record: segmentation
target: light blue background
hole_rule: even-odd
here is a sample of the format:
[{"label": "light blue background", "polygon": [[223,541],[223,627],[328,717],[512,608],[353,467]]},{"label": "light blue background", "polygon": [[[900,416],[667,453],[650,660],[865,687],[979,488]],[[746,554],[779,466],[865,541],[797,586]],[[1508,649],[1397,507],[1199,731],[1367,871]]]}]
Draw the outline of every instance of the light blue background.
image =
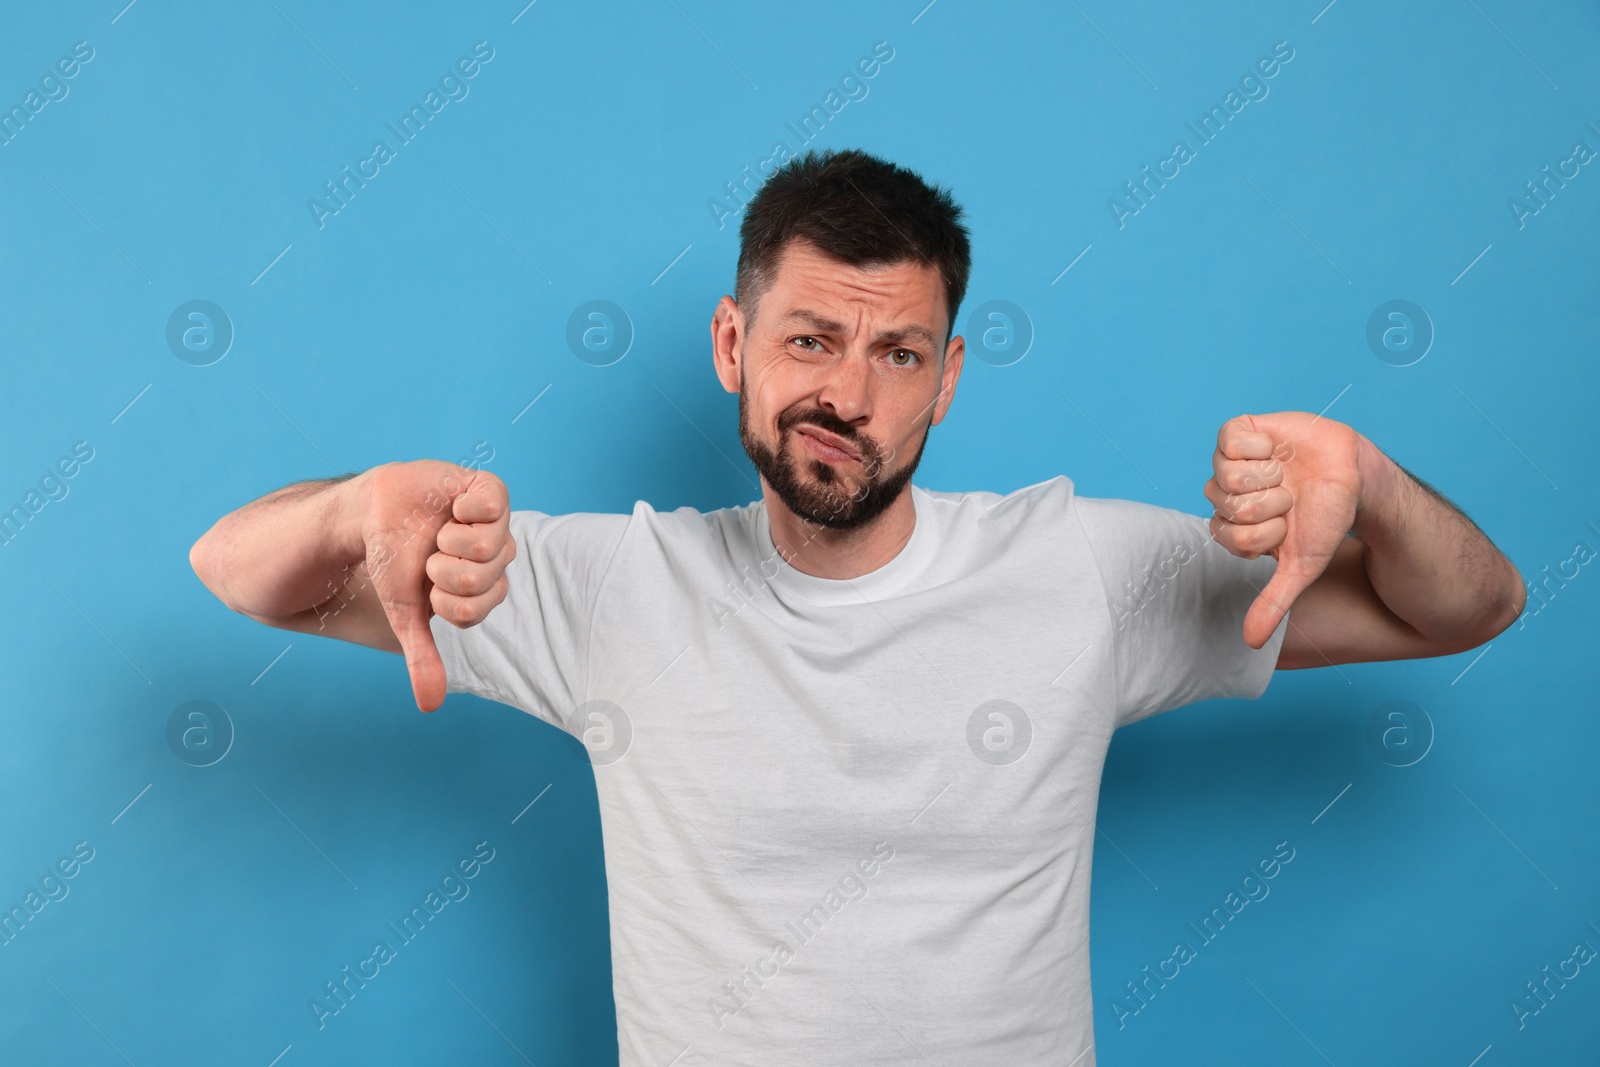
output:
[{"label": "light blue background", "polygon": [[[710,202],[771,150],[881,40],[895,55],[811,146],[866,147],[952,188],[969,213],[976,262],[961,321],[987,299],[1020,305],[1037,334],[1026,358],[1004,367],[969,358],[949,419],[935,430],[917,480],[928,488],[1009,490],[1066,472],[1084,495],[1129,497],[1209,514],[1201,492],[1219,424],[1239,412],[1328,409],[1465,508],[1531,579],[1600,541],[1595,421],[1600,165],[1589,164],[1520,229],[1507,201],[1582,142],[1600,151],[1600,15],[1587,3],[1421,2],[975,4],[965,0],[755,6],[710,0],[326,6],[291,0],[8,5],[0,45],[0,104],[15,105],[78,40],[95,56],[0,152],[5,431],[0,500],[9,509],[80,439],[95,456],[0,554],[6,703],[0,745],[0,905],[9,910],[80,840],[96,855],[0,954],[0,1060],[83,1064],[615,1063],[603,867],[592,773],[565,757],[563,734],[511,709],[462,695],[421,716],[397,656],[264,627],[226,611],[191,574],[186,551],[218,516],[287,482],[421,456],[459,461],[485,440],[517,506],[555,512],[739,505],[758,495],[736,435],[736,402],[711,375],[707,326],[716,299],[732,287],[738,215],[719,228]],[[1107,764],[1094,875],[1092,950],[1100,1063],[1575,1064],[1600,1041],[1600,968],[1588,966],[1519,1030],[1510,1002],[1583,940],[1599,949],[1597,577],[1583,566],[1537,616],[1462,657],[1279,674],[1262,700],[1185,708],[1118,733]],[[320,1031],[307,1004],[481,840],[497,850],[470,889]],[[306,204],[480,40],[496,51],[469,86],[320,230]],[[1120,230],[1106,205],[1281,40],[1296,53],[1228,128]],[[1120,1030],[1111,1002],[1283,840],[1297,855],[1216,941]],[[1372,309],[1397,297],[1423,306],[1437,333],[1427,357],[1405,368],[1379,360],[1364,339]],[[237,333],[227,357],[205,368],[179,361],[164,340],[168,315],[193,298],[224,307]],[[590,298],[624,307],[636,336],[625,359],[597,368],[567,349],[567,316]],[[168,716],[193,698],[223,706],[237,733],[225,759],[196,769],[167,747]],[[1422,762],[1397,769],[1367,742],[1370,716],[1390,699],[1423,707],[1437,732]]]}]

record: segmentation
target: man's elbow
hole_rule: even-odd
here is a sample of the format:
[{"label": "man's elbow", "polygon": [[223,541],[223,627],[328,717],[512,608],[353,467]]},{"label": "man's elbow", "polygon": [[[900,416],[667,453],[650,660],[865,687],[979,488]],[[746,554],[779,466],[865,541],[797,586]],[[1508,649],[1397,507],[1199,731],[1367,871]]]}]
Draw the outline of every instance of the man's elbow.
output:
[{"label": "man's elbow", "polygon": [[1485,609],[1467,626],[1463,627],[1463,639],[1471,642],[1465,647],[1472,648],[1488,642],[1503,632],[1520,617],[1526,606],[1527,590],[1519,570],[1509,560],[1505,560],[1502,580],[1495,592],[1484,597]]},{"label": "man's elbow", "polygon": [[1503,632],[1520,617],[1525,609],[1528,595],[1526,584],[1518,568],[1507,559],[1504,566],[1507,573],[1505,581],[1507,587],[1498,613],[1485,640],[1489,640]]},{"label": "man's elbow", "polygon": [[189,563],[197,578],[210,590],[211,582],[208,576],[208,562],[205,547],[207,538],[201,537],[191,547],[188,554]]},{"label": "man's elbow", "polygon": [[212,547],[207,535],[200,538],[191,546],[188,556],[190,565],[196,576],[208,590],[228,607],[234,608],[224,595],[214,561]]}]

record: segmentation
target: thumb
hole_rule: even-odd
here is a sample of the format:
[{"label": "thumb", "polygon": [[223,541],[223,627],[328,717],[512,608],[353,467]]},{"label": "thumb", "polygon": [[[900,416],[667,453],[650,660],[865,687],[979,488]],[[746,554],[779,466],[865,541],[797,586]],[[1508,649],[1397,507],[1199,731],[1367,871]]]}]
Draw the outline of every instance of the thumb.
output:
[{"label": "thumb", "polygon": [[428,611],[416,604],[385,604],[385,610],[403,651],[417,706],[421,711],[432,712],[443,704],[447,692],[445,670],[431,631]]},{"label": "thumb", "polygon": [[424,572],[423,549],[408,537],[398,550],[383,542],[369,549],[369,558],[377,561],[373,568],[374,587],[391,628],[401,646],[417,705],[425,713],[441,707],[446,695],[446,675],[430,626],[431,608],[429,582]]},{"label": "thumb", "polygon": [[1316,579],[1316,574],[1307,572],[1291,557],[1280,557],[1279,563],[1272,577],[1253,602],[1243,621],[1243,639],[1252,648],[1259,649],[1266,643],[1298,597]]}]

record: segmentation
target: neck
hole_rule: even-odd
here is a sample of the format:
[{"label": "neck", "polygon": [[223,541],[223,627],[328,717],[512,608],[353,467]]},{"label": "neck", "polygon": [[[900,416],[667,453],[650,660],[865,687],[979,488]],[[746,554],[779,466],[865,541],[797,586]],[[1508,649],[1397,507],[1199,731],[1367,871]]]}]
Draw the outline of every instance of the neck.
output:
[{"label": "neck", "polygon": [[910,540],[916,521],[915,507],[909,483],[891,505],[872,522],[854,529],[838,530],[823,527],[803,519],[787,508],[763,479],[762,487],[773,543],[782,558],[797,570],[815,577],[838,580],[852,579],[874,571],[891,561]]}]

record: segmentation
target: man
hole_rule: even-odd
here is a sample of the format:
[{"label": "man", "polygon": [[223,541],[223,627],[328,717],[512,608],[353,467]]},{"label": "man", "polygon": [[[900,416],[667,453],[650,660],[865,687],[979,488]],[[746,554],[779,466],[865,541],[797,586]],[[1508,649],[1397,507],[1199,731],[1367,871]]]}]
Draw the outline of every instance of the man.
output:
[{"label": "man", "polygon": [[740,438],[761,476],[762,500],[737,508],[657,512],[641,500],[629,515],[513,512],[498,478],[436,461],[388,464],[346,479],[290,486],[222,519],[190,553],[198,575],[231,607],[267,623],[405,653],[419,708],[436,709],[447,691],[475,693],[523,709],[581,738],[595,767],[607,867],[621,1064],[1094,1064],[1087,923],[1094,824],[1103,758],[1115,728],[1206,697],[1258,697],[1276,669],[1458,653],[1492,638],[1521,613],[1522,578],[1476,526],[1348,426],[1297,412],[1236,417],[1222,425],[1206,493],[1211,521],[1143,503],[1078,497],[1064,475],[1011,493],[929,491],[910,484],[930,431],[949,411],[965,350],[953,327],[969,274],[968,234],[952,199],[902,167],[850,150],[799,157],[770,178],[745,210],[735,298],[723,296],[710,323],[715,367],[723,388],[740,396]]}]

